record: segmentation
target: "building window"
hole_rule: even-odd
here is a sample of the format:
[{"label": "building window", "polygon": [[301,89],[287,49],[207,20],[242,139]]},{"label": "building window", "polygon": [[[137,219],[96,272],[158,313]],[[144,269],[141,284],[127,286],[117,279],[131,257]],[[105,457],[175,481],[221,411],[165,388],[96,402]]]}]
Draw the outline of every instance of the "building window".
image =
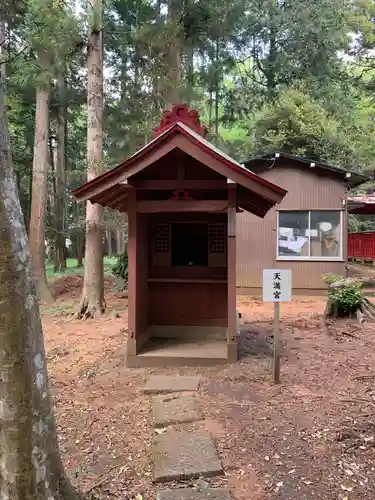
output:
[{"label": "building window", "polygon": [[281,260],[342,260],[342,211],[278,211],[277,258]]}]

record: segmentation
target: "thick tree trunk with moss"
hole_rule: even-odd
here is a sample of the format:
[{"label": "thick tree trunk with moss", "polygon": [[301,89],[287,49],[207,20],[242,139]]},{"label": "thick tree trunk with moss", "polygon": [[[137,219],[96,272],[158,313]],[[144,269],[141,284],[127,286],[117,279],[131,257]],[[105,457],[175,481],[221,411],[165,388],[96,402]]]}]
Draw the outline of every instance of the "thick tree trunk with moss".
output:
[{"label": "thick tree trunk with moss", "polygon": [[31,212],[29,226],[29,240],[33,273],[37,281],[40,300],[49,302],[53,299],[47,283],[45,268],[45,218],[47,198],[47,179],[49,160],[49,115],[50,87],[46,82],[46,86],[38,86],[36,93],[36,106],[35,121],[34,144]]},{"label": "thick tree trunk with moss", "polygon": [[30,261],[27,245],[27,236],[12,170],[4,102],[3,81],[0,80],[0,378],[1,382],[0,401],[0,498],[10,500],[78,500],[79,496],[72,488],[64,473],[60,457],[49,388],[42,328],[40,318],[36,291],[29,267]]},{"label": "thick tree trunk with moss", "polygon": [[[102,0],[93,0],[88,6],[88,16],[90,20],[88,46],[88,97],[87,101],[88,113],[87,140],[87,182],[93,179],[103,172],[102,149],[103,127],[103,54],[101,25],[102,21]],[[84,318],[92,317],[103,314],[105,310],[104,289],[103,244],[103,210],[101,206],[88,201],[86,207],[86,237],[83,291],[78,311],[78,316]]]}]

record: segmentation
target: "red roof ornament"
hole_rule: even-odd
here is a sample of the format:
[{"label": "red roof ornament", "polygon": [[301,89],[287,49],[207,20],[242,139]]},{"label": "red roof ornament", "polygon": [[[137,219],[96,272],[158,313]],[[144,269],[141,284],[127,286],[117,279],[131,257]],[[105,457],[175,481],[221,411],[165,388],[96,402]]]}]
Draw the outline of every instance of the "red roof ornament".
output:
[{"label": "red roof ornament", "polygon": [[161,134],[175,123],[179,122],[184,124],[197,133],[204,137],[207,133],[207,128],[201,124],[198,111],[194,109],[189,110],[189,107],[185,104],[181,104],[177,105],[174,105],[171,110],[164,111],[159,127],[154,130],[155,136],[159,136]]}]

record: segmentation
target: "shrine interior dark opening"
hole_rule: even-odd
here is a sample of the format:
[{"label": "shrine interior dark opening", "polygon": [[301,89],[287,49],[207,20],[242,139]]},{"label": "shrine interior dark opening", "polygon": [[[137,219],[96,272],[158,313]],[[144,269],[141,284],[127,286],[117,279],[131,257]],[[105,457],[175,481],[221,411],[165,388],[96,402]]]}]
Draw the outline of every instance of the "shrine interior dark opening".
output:
[{"label": "shrine interior dark opening", "polygon": [[208,224],[204,223],[171,223],[171,254],[172,266],[208,266]]}]

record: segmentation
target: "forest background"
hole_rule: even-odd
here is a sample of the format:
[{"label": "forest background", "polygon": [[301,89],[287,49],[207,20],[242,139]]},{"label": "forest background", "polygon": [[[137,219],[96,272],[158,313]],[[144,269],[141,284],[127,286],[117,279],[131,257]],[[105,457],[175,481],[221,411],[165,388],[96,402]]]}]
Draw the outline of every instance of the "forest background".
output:
[{"label": "forest background", "polygon": [[[6,68],[6,100],[13,165],[26,227],[32,229],[29,234],[34,267],[41,283],[51,262],[55,272],[65,272],[67,257],[76,257],[78,267],[83,263],[88,217],[94,218],[104,232],[104,253],[109,257],[123,253],[126,239],[126,220],[123,215],[106,211],[89,215],[72,198],[70,191],[91,177],[112,167],[149,141],[163,111],[173,103],[184,102],[199,110],[202,121],[208,126],[210,140],[239,161],[268,152],[279,151],[301,155],[356,171],[372,172],[375,149],[375,59],[374,2],[370,0],[181,0],[91,0],[91,4],[79,0],[5,0],[0,8],[0,42],[3,74]],[[95,169],[89,159],[94,135],[87,132],[90,127],[101,135]],[[351,230],[375,229],[374,220],[351,217]],[[91,258],[98,261],[103,253],[98,250]],[[360,189],[373,192],[371,182]],[[86,258],[86,267],[94,265]],[[93,81],[87,82],[91,70]]]}]

